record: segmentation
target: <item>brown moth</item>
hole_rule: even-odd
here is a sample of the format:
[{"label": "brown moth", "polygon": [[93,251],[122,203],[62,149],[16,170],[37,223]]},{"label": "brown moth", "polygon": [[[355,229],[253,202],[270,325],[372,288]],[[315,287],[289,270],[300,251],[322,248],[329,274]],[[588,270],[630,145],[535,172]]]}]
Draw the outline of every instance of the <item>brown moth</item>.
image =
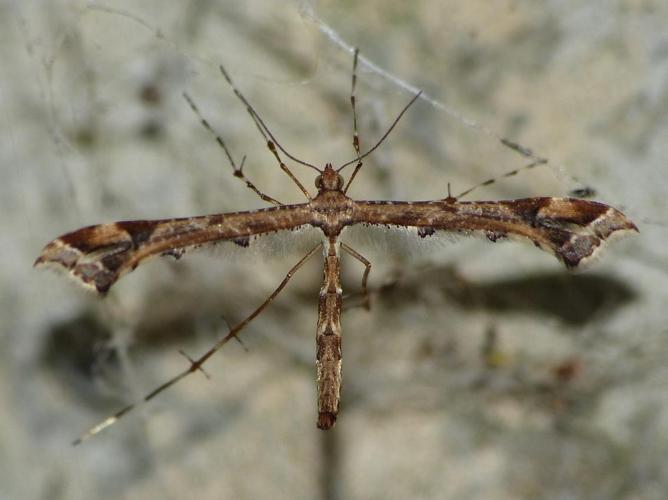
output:
[{"label": "brown moth", "polygon": [[[316,358],[318,402],[317,426],[321,429],[329,429],[335,424],[339,408],[341,380],[341,326],[342,296],[340,254],[342,250],[366,265],[362,283],[364,296],[371,263],[340,239],[345,228],[357,224],[412,228],[423,238],[440,231],[482,234],[492,241],[510,237],[519,237],[552,254],[570,269],[577,268],[594,256],[611,236],[638,229],[622,212],[605,204],[581,199],[541,197],[496,201],[462,201],[450,195],[438,200],[405,202],[393,201],[360,201],[349,198],[346,193],[362,165],[362,160],[380,145],[420,94],[414,96],[375,145],[361,155],[357,127],[355,89],[358,54],[356,50],[353,65],[351,101],[353,112],[355,159],[335,168],[329,162],[321,169],[292,156],[278,143],[259,115],[235,86],[223,68],[222,73],[247,110],[280,166],[306,196],[306,203],[285,205],[258,190],[242,173],[243,161],[237,166],[224,142],[214,131],[188,96],[184,96],[205,127],[215,136],[237,176],[262,199],[276,206],[256,210],[171,219],[124,221],[85,227],[61,236],[46,245],[34,265],[52,265],[67,270],[80,284],[103,295],[124,275],[153,256],[172,256],[178,259],[189,249],[224,241],[231,241],[247,247],[249,238],[309,226],[320,229],[323,238],[287,274],[275,291],[252,313],[198,359],[190,360],[189,367],[145,396],[143,401],[148,401],[189,374],[202,369],[203,364],[228,341],[233,338],[274,299],[301,265],[319,250],[323,253],[324,277],[320,291],[316,335]],[[315,181],[317,192],[313,197],[290,171],[281,158],[281,153],[296,162],[319,172]],[[92,436],[115,422],[135,406],[129,405],[80,436],[76,443]],[[356,167],[346,183],[340,171],[353,163]]]}]

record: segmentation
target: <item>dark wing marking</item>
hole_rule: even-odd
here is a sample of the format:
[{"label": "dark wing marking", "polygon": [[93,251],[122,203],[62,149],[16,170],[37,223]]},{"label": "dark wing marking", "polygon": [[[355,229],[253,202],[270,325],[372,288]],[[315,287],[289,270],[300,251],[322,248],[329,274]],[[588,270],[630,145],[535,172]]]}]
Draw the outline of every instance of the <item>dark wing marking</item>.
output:
[{"label": "dark wing marking", "polygon": [[310,212],[305,204],[266,208],[254,211],[211,215],[176,219],[125,221],[85,227],[61,236],[45,246],[34,265],[52,264],[65,269],[83,285],[103,294],[122,276],[149,258],[158,255],[168,255],[179,257],[188,249],[225,240],[243,241],[250,236],[297,228],[311,222]]},{"label": "dark wing marking", "polygon": [[538,197],[524,199],[497,201],[463,202],[448,200],[417,202],[392,202],[360,201],[354,202],[353,223],[364,223],[393,226],[416,227],[420,236],[428,236],[434,229],[459,232],[478,232],[486,236],[492,241],[508,236],[517,236],[531,240],[538,247],[553,254],[568,268],[574,268],[593,256],[605,240],[615,233],[629,231],[637,231],[636,226],[621,212],[607,205],[582,199]]}]

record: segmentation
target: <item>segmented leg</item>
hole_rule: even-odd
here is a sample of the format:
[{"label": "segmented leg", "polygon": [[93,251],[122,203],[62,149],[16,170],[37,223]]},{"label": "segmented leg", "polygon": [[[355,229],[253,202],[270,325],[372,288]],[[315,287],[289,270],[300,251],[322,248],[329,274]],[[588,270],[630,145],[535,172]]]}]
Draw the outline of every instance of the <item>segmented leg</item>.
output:
[{"label": "segmented leg", "polygon": [[362,296],[363,294],[362,303],[363,307],[367,310],[371,309],[370,308],[370,300],[367,285],[368,278],[371,268],[371,264],[369,260],[368,260],[352,248],[341,241],[341,248],[347,253],[362,263],[365,267],[362,279]]},{"label": "segmented leg", "polygon": [[190,364],[188,368],[159,386],[144,396],[140,403],[133,403],[128,405],[91,428],[74,441],[72,445],[77,445],[92,437],[113,424],[140,404],[148,402],[167,389],[196,371],[200,371],[209,377],[203,369],[203,364],[230,340],[234,338],[256,317],[267,307],[282,290],[300,267],[323,246],[321,242],[314,247],[288,271],[278,287],[270,294],[266,300],[247,317],[231,329],[228,334],[216,343],[200,357],[193,360],[184,353],[180,353],[189,360]]},{"label": "segmented leg", "polygon": [[480,187],[487,186],[495,183],[501,179],[510,177],[514,176],[523,171],[529,170],[539,166],[547,164],[547,159],[539,158],[522,167],[505,172],[505,173],[477,184],[454,197],[449,196],[449,198],[458,199],[469,194],[476,189]]},{"label": "segmented leg", "polygon": [[223,149],[228,160],[233,169],[233,175],[245,182],[246,186],[253,191],[263,200],[278,206],[279,206],[284,204],[274,198],[261,192],[243,173],[243,168],[246,157],[244,155],[238,167],[232,156],[230,151],[222,138],[213,128],[207,120],[203,116],[198,107],[187,93],[183,93],[183,96],[193,111],[198,117],[203,126],[215,139],[219,146]]},{"label": "segmented leg", "polygon": [[346,193],[353,180],[362,166],[362,163],[360,159],[360,144],[358,131],[356,107],[356,97],[355,93],[357,77],[357,70],[359,53],[359,49],[355,48],[352,74],[351,91],[350,99],[353,115],[353,139],[352,143],[357,157],[357,163],[354,170],[345,187],[343,192]]},{"label": "segmented leg", "polygon": [[231,78],[222,65],[219,67],[222,74],[232,89],[235,94],[245,106],[247,111],[266,143],[268,148],[276,159],[280,167],[299,188],[309,201],[312,199],[309,193],[305,188],[284,163],[278,153],[277,148],[289,158],[298,163],[314,169],[319,172],[318,168],[297,158],[286,151],[276,139],[263,120],[254,108],[241,92],[237,88],[234,84]]}]

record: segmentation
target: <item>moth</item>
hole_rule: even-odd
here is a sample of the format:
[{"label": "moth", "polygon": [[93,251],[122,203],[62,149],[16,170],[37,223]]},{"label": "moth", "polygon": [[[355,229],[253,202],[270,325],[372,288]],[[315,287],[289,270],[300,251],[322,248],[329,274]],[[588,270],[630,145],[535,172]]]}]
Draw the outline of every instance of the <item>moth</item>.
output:
[{"label": "moth", "polygon": [[[341,318],[343,300],[340,257],[342,251],[351,255],[365,266],[362,287],[365,298],[371,263],[341,239],[347,226],[362,225],[414,228],[419,237],[426,238],[439,231],[481,234],[493,242],[511,237],[523,239],[552,254],[569,269],[578,268],[597,254],[606,241],[615,235],[638,229],[621,211],[602,203],[574,198],[538,197],[496,201],[463,201],[453,196],[449,193],[442,199],[423,201],[362,201],[353,199],[346,194],[367,157],[385,140],[407,110],[420,97],[418,92],[401,111],[382,137],[362,154],[358,135],[355,91],[358,54],[356,49],[353,62],[351,100],[353,115],[353,144],[355,158],[335,168],[330,162],[321,168],[296,158],[282,147],[255,109],[235,86],[224,68],[220,67],[222,74],[251,117],[281,169],[291,178],[307,199],[304,203],[284,204],[260,191],[243,173],[243,160],[237,165],[223,139],[217,135],[188,95],[183,95],[204,126],[215,138],[224,151],[236,175],[263,200],[275,206],[256,210],[160,220],[132,220],[89,226],[64,234],[46,245],[35,262],[35,266],[51,265],[65,270],[82,285],[103,295],[124,275],[155,256],[181,257],[187,250],[224,241],[231,241],[247,247],[249,238],[311,226],[320,230],[321,239],[288,273],[271,295],[254,311],[200,357],[190,361],[189,367],[145,396],[147,401],[188,375],[201,369],[205,362],[227,342],[233,338],[274,299],[304,262],[318,252],[322,252],[324,273],[319,295],[316,346],[317,426],[324,430],[332,428],[338,416],[342,375]],[[316,171],[315,194],[311,194],[292,173],[283,160],[283,155],[296,163]],[[91,429],[74,442],[78,443],[112,424],[135,406],[130,404]],[[347,180],[342,176],[343,169],[355,165]]]}]

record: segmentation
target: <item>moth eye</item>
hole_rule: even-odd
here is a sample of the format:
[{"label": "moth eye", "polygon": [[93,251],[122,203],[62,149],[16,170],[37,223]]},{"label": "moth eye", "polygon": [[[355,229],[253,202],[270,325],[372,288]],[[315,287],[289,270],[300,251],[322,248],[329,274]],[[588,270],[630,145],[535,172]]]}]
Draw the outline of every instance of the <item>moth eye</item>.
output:
[{"label": "moth eye", "polygon": [[315,186],[318,190],[319,189],[322,187],[322,176],[320,175],[318,175],[315,180]]}]

